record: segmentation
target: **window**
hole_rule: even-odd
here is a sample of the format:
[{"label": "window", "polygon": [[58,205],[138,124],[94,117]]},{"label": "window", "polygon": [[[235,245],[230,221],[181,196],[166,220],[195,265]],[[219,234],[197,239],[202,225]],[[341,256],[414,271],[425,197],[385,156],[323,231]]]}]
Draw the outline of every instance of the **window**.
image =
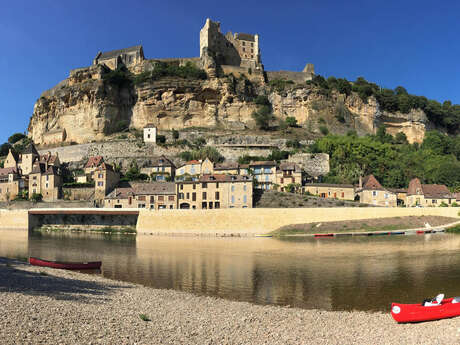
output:
[{"label": "window", "polygon": [[154,196],[150,196],[150,203],[154,203]]},{"label": "window", "polygon": [[103,178],[103,174],[101,173],[99,173],[98,176],[98,178]]},{"label": "window", "polygon": [[245,46],[245,41],[242,41],[242,45]]},{"label": "window", "polygon": [[265,174],[271,174],[271,169],[269,168],[265,168],[264,171]]},{"label": "window", "polygon": [[103,181],[99,181],[98,184],[99,187],[102,187],[104,185]]},{"label": "window", "polygon": [[214,204],[214,208],[217,209],[221,208],[220,207],[220,202],[215,202]]},{"label": "window", "polygon": [[175,196],[174,195],[170,195],[169,197],[168,195],[168,200],[170,201],[174,201],[175,200]]},{"label": "window", "polygon": [[190,194],[188,191],[186,194],[186,199],[189,199],[190,198]]},{"label": "window", "polygon": [[269,177],[267,174],[265,177],[265,181],[268,182],[269,181]]},{"label": "window", "polygon": [[193,192],[192,195],[192,201],[196,201],[196,192]]},{"label": "window", "polygon": [[372,196],[377,196],[377,191],[372,191]]},{"label": "window", "polygon": [[387,199],[388,199],[388,193],[384,193],[384,198]]},{"label": "window", "polygon": [[179,199],[184,199],[184,194],[183,193],[179,193]]},{"label": "window", "polygon": [[158,201],[164,201],[164,196],[160,195],[162,196],[158,196]]},{"label": "window", "polygon": [[437,200],[436,199],[432,199],[432,203],[435,204],[437,203]]},{"label": "window", "polygon": [[216,183],[216,189],[220,188],[219,187],[219,183]]},{"label": "window", "polygon": [[193,184],[193,188],[195,191],[196,187],[196,184]]},{"label": "window", "polygon": [[202,199],[205,200],[206,200],[207,196],[206,192],[203,192],[202,195]]},{"label": "window", "polygon": [[138,204],[138,208],[145,208],[145,204]]},{"label": "window", "polygon": [[213,203],[211,202],[209,202],[209,209],[212,209],[213,207]]},{"label": "window", "polygon": [[150,134],[149,135],[148,133],[147,138],[150,139]]},{"label": "window", "polygon": [[344,198],[344,192],[342,192],[341,195],[342,198]]},{"label": "window", "polygon": [[46,181],[49,181],[49,175],[46,176]]},{"label": "window", "polygon": [[284,182],[284,178],[281,178],[280,181],[281,184],[285,183]]},{"label": "window", "polygon": [[138,200],[141,201],[145,201],[146,199],[146,197],[144,196],[138,196]]},{"label": "window", "polygon": [[246,203],[247,203],[247,195],[244,195],[243,198],[243,202]]},{"label": "window", "polygon": [[207,188],[207,183],[202,183],[202,188]]},{"label": "window", "polygon": [[235,199],[233,195],[231,197],[231,203],[233,204],[235,201]]},{"label": "window", "polygon": [[231,191],[234,192],[235,191],[235,187],[233,184],[231,187]]},{"label": "window", "polygon": [[180,185],[180,190],[183,190],[183,184]]},{"label": "window", "polygon": [[243,186],[243,191],[246,191],[247,189],[247,187],[245,183]]},{"label": "window", "polygon": [[218,200],[219,200],[220,197],[220,193],[219,192],[215,192],[215,199]]},{"label": "window", "polygon": [[202,202],[202,209],[207,209],[207,202]]},{"label": "window", "polygon": [[246,51],[244,47],[243,49],[244,53]]}]

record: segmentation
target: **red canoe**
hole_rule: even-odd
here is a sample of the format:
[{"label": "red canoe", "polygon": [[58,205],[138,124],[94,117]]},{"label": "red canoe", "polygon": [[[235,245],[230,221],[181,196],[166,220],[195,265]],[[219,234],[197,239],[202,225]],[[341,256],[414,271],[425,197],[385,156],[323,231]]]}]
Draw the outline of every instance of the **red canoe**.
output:
[{"label": "red canoe", "polygon": [[62,269],[76,270],[85,269],[99,269],[102,263],[101,261],[91,262],[67,262],[49,261],[37,258],[31,257],[30,256],[29,261],[30,265],[48,267]]},{"label": "red canoe", "polygon": [[[404,304],[392,303],[391,312],[392,317],[399,323],[418,322],[435,320],[460,316],[460,302],[452,303],[455,298],[446,298],[448,299],[443,299],[439,305],[424,306],[421,304]],[[459,297],[455,297],[456,300],[460,301]]]}]

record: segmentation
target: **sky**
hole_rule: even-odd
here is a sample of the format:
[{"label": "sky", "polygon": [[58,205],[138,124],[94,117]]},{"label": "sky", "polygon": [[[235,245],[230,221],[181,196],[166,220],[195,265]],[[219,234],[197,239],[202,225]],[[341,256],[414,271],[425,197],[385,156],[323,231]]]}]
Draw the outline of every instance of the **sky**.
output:
[{"label": "sky", "polygon": [[208,17],[221,23],[222,32],[259,33],[262,61],[266,70],[288,70],[301,71],[307,62],[314,64],[316,73],[326,77],[333,76],[353,80],[361,76],[384,87],[393,88],[402,85],[411,93],[440,101],[450,100],[454,103],[460,103],[459,71],[460,1],[443,1],[407,0],[365,1],[297,0],[283,1],[218,1],[142,1],[138,0],[122,1],[17,0],[13,1],[0,0],[0,79],[1,83],[0,96],[0,143],[5,142],[12,133],[26,132],[35,102],[42,93],[67,77],[71,69],[89,66],[98,51],[106,51],[142,44],[146,58],[184,57],[199,56],[199,32]]}]

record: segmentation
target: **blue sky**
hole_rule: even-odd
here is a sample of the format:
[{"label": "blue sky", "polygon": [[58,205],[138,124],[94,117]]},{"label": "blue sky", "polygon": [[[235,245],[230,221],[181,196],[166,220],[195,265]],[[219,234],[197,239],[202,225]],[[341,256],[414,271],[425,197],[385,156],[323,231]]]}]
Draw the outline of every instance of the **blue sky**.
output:
[{"label": "blue sky", "polygon": [[1,46],[0,63],[1,71],[0,114],[2,121],[0,128],[0,143],[5,141],[12,133],[26,131],[35,101],[41,93],[67,77],[70,69],[89,65],[97,52],[143,44],[146,58],[165,57],[190,57],[199,55],[199,31],[207,17],[221,22],[222,31],[259,33],[262,57],[266,70],[301,70],[307,62],[314,63],[316,72],[326,77],[333,75],[353,80],[361,76],[382,86],[392,88],[402,84],[410,93],[426,96],[439,101],[450,100],[454,103],[460,103],[459,71],[460,1],[310,1],[198,1],[95,1],[17,0],[0,2],[0,38]]}]

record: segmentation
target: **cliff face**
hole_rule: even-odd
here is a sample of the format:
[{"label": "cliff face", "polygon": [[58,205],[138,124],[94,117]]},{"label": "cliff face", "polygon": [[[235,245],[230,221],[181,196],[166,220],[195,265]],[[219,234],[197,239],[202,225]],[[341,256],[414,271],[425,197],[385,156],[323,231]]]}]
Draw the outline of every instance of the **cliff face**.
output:
[{"label": "cliff face", "polygon": [[408,114],[381,112],[375,99],[370,98],[366,104],[355,94],[348,96],[336,93],[326,96],[318,90],[306,85],[296,85],[284,91],[273,91],[267,85],[233,77],[213,78],[206,80],[193,80],[174,77],[166,77],[156,80],[137,84],[109,83],[100,77],[106,72],[100,65],[72,71],[69,77],[52,89],[43,93],[35,105],[28,129],[30,137],[38,144],[58,143],[62,141],[81,143],[103,140],[105,136],[125,126],[140,129],[151,122],[161,129],[180,129],[193,126],[200,127],[208,127],[219,126],[231,129],[254,128],[254,122],[250,114],[258,108],[252,100],[259,94],[267,94],[272,106],[274,115],[278,118],[295,117],[298,123],[314,134],[322,126],[327,126],[332,133],[345,133],[349,130],[356,130],[359,134],[374,133],[381,124],[386,124],[389,133],[394,134],[401,131],[406,134],[410,142],[418,142],[422,140],[428,122],[424,113],[420,111],[413,111]]}]

